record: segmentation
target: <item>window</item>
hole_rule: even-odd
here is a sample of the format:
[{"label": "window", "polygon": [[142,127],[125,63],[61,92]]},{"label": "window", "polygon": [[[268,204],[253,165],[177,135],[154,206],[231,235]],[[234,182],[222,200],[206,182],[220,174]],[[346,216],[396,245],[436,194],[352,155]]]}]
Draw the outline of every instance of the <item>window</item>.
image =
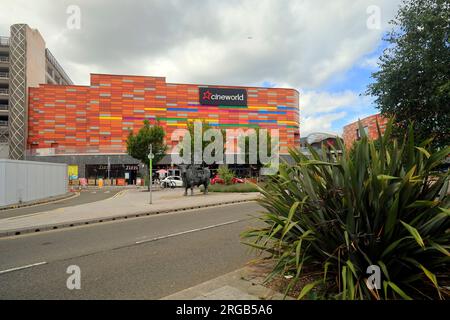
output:
[{"label": "window", "polygon": [[[356,129],[356,134],[357,140],[361,139],[361,135],[359,129]],[[368,130],[368,126],[364,126],[363,128],[366,135],[367,137],[369,132]]]}]

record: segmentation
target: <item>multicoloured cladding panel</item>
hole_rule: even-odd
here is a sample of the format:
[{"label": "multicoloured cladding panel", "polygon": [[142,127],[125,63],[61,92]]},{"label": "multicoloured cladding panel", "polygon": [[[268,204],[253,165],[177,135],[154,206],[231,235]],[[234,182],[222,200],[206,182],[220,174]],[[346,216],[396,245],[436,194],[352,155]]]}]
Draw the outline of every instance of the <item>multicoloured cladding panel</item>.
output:
[{"label": "multicoloured cladding panel", "polygon": [[[384,117],[379,114],[375,114],[359,120],[363,128],[367,126],[367,132],[369,139],[378,139],[377,121],[380,128],[382,135],[385,131],[388,119]],[[346,125],[343,129],[343,137],[346,148],[350,148],[353,144],[358,138],[359,122],[357,121]]]},{"label": "multicoloured cladding panel", "polygon": [[[199,88],[204,86],[189,84],[173,84],[164,82],[166,78],[116,75],[104,75],[92,74],[91,79],[91,86],[76,86],[42,85],[37,88],[30,88],[29,97],[29,122],[28,145],[29,149],[55,148],[57,153],[122,153],[126,151],[126,140],[130,129],[138,131],[144,119],[149,119],[152,123],[157,117],[167,132],[166,139],[168,144],[175,145],[170,139],[172,132],[178,128],[186,127],[187,121],[197,119],[204,120],[212,126],[222,128],[277,128],[280,134],[281,153],[287,153],[289,147],[299,147],[299,100],[298,91],[291,89],[265,88],[247,87],[248,106],[208,106],[199,104]],[[212,87],[226,88],[223,86],[207,86]]]}]

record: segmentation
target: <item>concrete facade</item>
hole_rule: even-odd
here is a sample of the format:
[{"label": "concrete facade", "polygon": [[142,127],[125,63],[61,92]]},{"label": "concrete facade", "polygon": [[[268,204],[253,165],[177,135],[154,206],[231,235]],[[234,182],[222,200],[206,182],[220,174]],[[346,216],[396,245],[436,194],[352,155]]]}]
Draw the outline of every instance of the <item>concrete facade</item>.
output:
[{"label": "concrete facade", "polygon": [[9,155],[9,144],[4,142],[0,142],[0,159],[7,159]]},{"label": "concrete facade", "polygon": [[21,161],[5,159],[0,159],[0,206],[4,206],[24,202],[32,201],[65,194],[68,190],[67,165],[63,164],[48,163],[28,161]]},{"label": "concrete facade", "polygon": [[[54,84],[73,84],[70,79],[47,48],[44,40],[38,30],[32,29],[27,24],[13,24],[10,29],[10,37],[0,37],[0,143],[8,143],[8,157],[12,159],[25,159],[25,152],[27,143],[28,107],[28,88],[47,83]],[[0,152],[1,157],[4,152]]]}]

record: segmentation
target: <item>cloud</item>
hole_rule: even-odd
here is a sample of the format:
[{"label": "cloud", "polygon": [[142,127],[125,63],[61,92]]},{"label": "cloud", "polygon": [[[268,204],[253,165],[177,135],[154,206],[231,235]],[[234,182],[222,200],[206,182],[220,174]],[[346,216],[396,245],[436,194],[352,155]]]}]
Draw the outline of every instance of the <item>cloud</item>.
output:
[{"label": "cloud", "polygon": [[300,101],[302,115],[306,116],[310,116],[314,114],[331,112],[343,107],[349,107],[356,106],[361,99],[357,93],[350,91],[332,93],[324,91],[323,92],[313,91],[307,91],[301,94],[301,103]]},{"label": "cloud", "polygon": [[348,113],[341,111],[343,112],[331,113],[319,116],[307,116],[301,119],[301,124],[302,124],[300,128],[301,136],[304,137],[311,133],[316,132],[324,132],[334,134],[341,134],[332,128],[332,122],[338,120],[343,119]]},{"label": "cloud", "polygon": [[[387,23],[394,15],[401,0],[363,0],[359,1],[341,0],[308,0],[304,1],[238,0],[219,1],[209,0],[129,0],[125,1],[113,0],[33,0],[0,0],[0,34],[7,36],[11,23],[26,23],[40,31],[46,41],[47,45],[76,84],[89,84],[89,73],[102,73],[165,76],[168,82],[240,85],[272,85],[295,88],[302,92],[300,101],[301,129],[302,134],[314,131],[339,131],[335,126],[344,119],[366,113],[371,103],[367,97],[360,97],[357,92],[343,89],[337,92],[330,92],[323,89],[331,81],[338,78],[354,66],[371,71],[375,66],[374,52],[379,47],[382,34],[388,27]],[[81,30],[69,30],[66,25],[68,16],[66,12],[68,5],[79,5],[81,12]],[[381,29],[368,29],[366,23],[369,16],[366,11],[372,4],[381,8]]]},{"label": "cloud", "polygon": [[[263,80],[275,83],[286,83],[295,88],[318,88],[333,76],[351,67],[353,63],[373,50],[378,43],[383,30],[369,30],[366,25],[367,16],[366,9],[375,2],[382,8],[382,28],[392,16],[398,1],[376,1],[370,0],[354,2],[345,0],[333,1],[293,1],[239,0],[221,1],[195,0],[113,1],[64,0],[60,1],[40,0],[29,1],[19,0],[13,1],[1,0],[0,33],[6,33],[11,23],[25,22],[41,31],[49,47],[76,83],[87,84],[90,77],[75,66],[86,65],[91,67],[93,72],[122,73],[154,75],[164,75],[173,82],[220,83],[242,85],[260,84]],[[78,5],[81,10],[81,30],[69,30],[66,26],[67,15],[66,10],[68,5]]]},{"label": "cloud", "polygon": [[342,128],[336,129],[333,122],[349,117],[354,118],[361,114],[365,114],[371,108],[372,102],[371,98],[349,90],[337,92],[317,91],[306,91],[301,94],[300,101],[301,135],[304,135],[308,133],[322,131],[339,134]]},{"label": "cloud", "polygon": [[379,57],[377,56],[373,57],[368,57],[364,59],[359,63],[359,67],[368,69],[373,71],[378,69],[379,68],[378,64],[379,60]]}]

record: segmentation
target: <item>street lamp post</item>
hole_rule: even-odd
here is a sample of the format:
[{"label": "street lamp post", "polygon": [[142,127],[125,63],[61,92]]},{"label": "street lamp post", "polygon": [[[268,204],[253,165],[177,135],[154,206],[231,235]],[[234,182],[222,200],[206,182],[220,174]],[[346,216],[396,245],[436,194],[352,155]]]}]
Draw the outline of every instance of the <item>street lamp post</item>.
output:
[{"label": "street lamp post", "polygon": [[108,182],[110,179],[110,166],[111,168],[110,161],[110,157],[108,156],[107,160],[108,158],[108,169],[107,167],[108,171]]},{"label": "street lamp post", "polygon": [[152,144],[150,144],[149,149],[148,160],[149,158],[149,203],[152,204],[152,161],[154,157],[154,155],[152,152]]}]

